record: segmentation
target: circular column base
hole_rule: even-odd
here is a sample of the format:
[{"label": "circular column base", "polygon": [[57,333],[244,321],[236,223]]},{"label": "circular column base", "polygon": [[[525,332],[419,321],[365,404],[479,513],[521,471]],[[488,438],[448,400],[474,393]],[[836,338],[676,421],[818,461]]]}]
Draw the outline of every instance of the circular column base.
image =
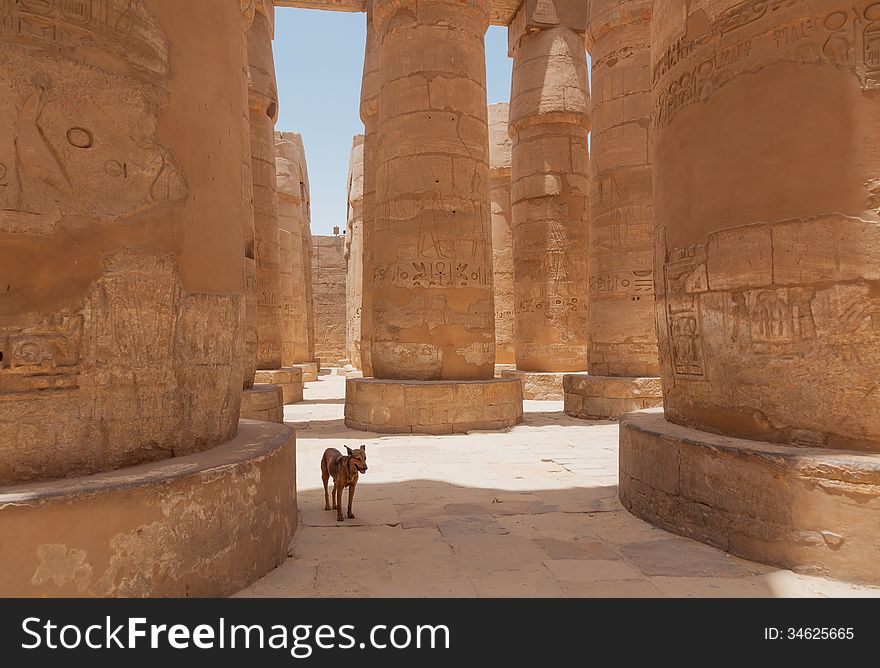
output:
[{"label": "circular column base", "polygon": [[279,385],[282,389],[282,395],[283,405],[289,405],[303,401],[303,370],[297,366],[283,368],[272,370],[257,370],[255,377],[255,383],[262,384]]},{"label": "circular column base", "polygon": [[511,427],[522,421],[522,386],[517,380],[501,379],[470,381],[407,381],[347,378],[346,383],[345,412],[345,424],[350,428],[363,431],[390,433],[450,434],[479,430],[497,430]]},{"label": "circular column base", "polygon": [[318,381],[319,363],[314,361],[291,364],[291,368],[298,368],[302,370],[302,376],[303,382],[314,382]]},{"label": "circular column base", "polygon": [[666,422],[662,410],[655,409],[628,414],[620,422],[620,471],[619,494],[622,504],[633,514],[668,531],[697,540],[744,558],[806,573],[868,583],[880,583],[880,454],[790,446],[725,437]]},{"label": "circular column base", "polygon": [[559,372],[532,372],[513,369],[506,369],[501,372],[501,378],[515,378],[521,381],[523,388],[523,398],[529,400],[548,400],[559,401],[564,399],[563,379],[566,374]]},{"label": "circular column base", "polygon": [[243,391],[240,412],[240,419],[268,422],[283,423],[284,414],[283,403],[283,392],[280,385],[256,384],[251,388]]},{"label": "circular column base", "polygon": [[206,452],[78,478],[0,488],[0,597],[146,597],[227,596],[241,590],[283,562],[297,526],[296,489],[296,451],[294,431],[287,426],[242,421],[237,438]]},{"label": "circular column base", "polygon": [[563,381],[565,413],[573,417],[584,419],[617,419],[629,412],[662,406],[664,402],[660,378],[644,377],[623,377],[595,376],[587,374],[566,374]]}]

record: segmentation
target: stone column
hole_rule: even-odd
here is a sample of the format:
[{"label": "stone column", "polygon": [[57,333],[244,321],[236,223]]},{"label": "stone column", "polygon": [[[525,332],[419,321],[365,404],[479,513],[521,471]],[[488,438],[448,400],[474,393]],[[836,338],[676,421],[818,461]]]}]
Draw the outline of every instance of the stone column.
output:
[{"label": "stone column", "polygon": [[246,316],[244,324],[245,342],[243,389],[251,388],[254,384],[257,361],[258,335],[257,330],[257,310],[253,179],[251,163],[251,149],[249,101],[250,76],[248,46],[248,35],[254,19],[256,6],[255,0],[240,0],[242,15],[243,36],[241,43],[241,56],[242,74],[240,79],[244,103],[242,117],[242,134],[244,145],[241,186],[242,198],[242,233],[244,244],[244,265]]},{"label": "stone column", "polygon": [[587,42],[592,58],[593,119],[591,141],[591,200],[589,264],[589,374],[577,374],[565,377],[565,412],[572,416],[593,419],[616,418],[630,411],[663,405],[654,317],[652,160],[649,146],[651,69],[650,64],[651,0],[592,0]]},{"label": "stone column", "polygon": [[[302,370],[289,367],[282,367],[283,339],[287,338],[282,313],[290,300],[287,289],[282,291],[281,242],[284,236],[286,248],[290,246],[289,237],[279,229],[275,155],[275,136],[274,127],[278,113],[278,103],[272,42],[274,34],[274,5],[271,0],[257,0],[254,18],[248,35],[249,89],[254,215],[257,312],[257,353],[255,383],[281,385],[284,405],[302,400]],[[274,393],[267,394],[264,387],[261,392],[247,390],[243,399],[242,417],[258,419],[266,413],[256,405],[264,405]],[[276,407],[268,413],[281,421],[284,412]]]},{"label": "stone column", "polygon": [[283,317],[282,362],[285,367],[307,361],[308,344],[305,283],[303,278],[302,228],[305,224],[299,163],[296,147],[291,137],[293,133],[275,132],[275,155],[279,229],[280,235]]},{"label": "stone column", "polygon": [[290,232],[290,260],[292,297],[289,306],[290,324],[292,328],[289,345],[282,350],[284,367],[299,367],[303,369],[303,381],[308,382],[317,381],[317,367],[309,350],[308,293],[312,277],[306,277],[306,261],[304,245],[306,220],[305,183],[302,167],[305,162],[301,136],[297,133],[277,131],[275,136],[278,215],[280,228]]},{"label": "stone column", "polygon": [[246,586],[282,561],[296,529],[295,452],[292,430],[285,426],[239,424],[239,407],[244,375],[245,255],[242,230],[247,208],[241,182],[246,143],[240,130],[246,107],[242,84],[242,15],[239,3],[208,0],[105,0],[101,2],[0,2],[0,417],[0,597],[227,596]]},{"label": "stone column", "polygon": [[381,38],[380,95],[380,139],[378,159],[377,208],[373,245],[376,279],[374,283],[372,364],[376,378],[421,379],[472,379],[493,377],[494,331],[491,263],[491,225],[488,198],[489,179],[484,37],[488,24],[488,1],[480,0],[466,7],[452,0],[378,0],[374,6],[374,19]]},{"label": "stone column", "polygon": [[363,195],[364,173],[364,135],[355,135],[353,142],[349,171],[348,200],[348,213],[346,243],[346,295],[347,327],[346,344],[348,359],[356,368],[361,368],[360,346],[361,340],[361,321],[363,286]]},{"label": "stone column", "polygon": [[301,196],[304,224],[302,228],[303,277],[306,293],[306,326],[308,339],[307,374],[314,373],[314,380],[317,380],[317,374],[320,368],[320,360],[315,357],[315,338],[314,305],[312,281],[312,264],[313,246],[311,229],[310,190],[307,161],[303,142],[300,133],[291,133],[291,140],[295,147],[299,168]]},{"label": "stone column", "polygon": [[840,577],[880,581],[880,486],[880,291],[880,1],[807,0],[797,3],[744,3],[732,0],[699,0],[686,6],[674,0],[655,2],[652,36],[652,74],[657,316],[666,421],[662,412],[634,414],[621,427],[621,499],[627,508],[657,524],[752,559]]},{"label": "stone column", "polygon": [[258,345],[257,368],[267,370],[280,368],[282,355],[281,334],[282,310],[280,292],[280,269],[274,146],[274,125],[277,120],[278,106],[272,43],[274,31],[274,8],[269,0],[260,0],[257,4],[257,11],[250,30],[248,43],[250,74],[250,115],[255,225],[255,241]]},{"label": "stone column", "polygon": [[371,348],[372,342],[372,304],[374,273],[373,264],[373,231],[375,226],[376,208],[376,194],[379,93],[379,64],[380,52],[377,32],[373,19],[372,0],[367,0],[366,25],[366,40],[360,111],[361,120],[364,124],[364,162],[362,244],[363,248],[362,263],[362,296],[360,330],[361,335],[360,348],[361,367],[365,378],[373,375]]},{"label": "stone column", "polygon": [[523,379],[526,398],[562,399],[562,373],[587,370],[587,267],[588,135],[590,123],[589,94],[584,33],[586,22],[586,4],[575,0],[525,1],[512,22],[509,33],[510,53],[514,60],[510,113],[510,131],[512,139],[512,227],[515,280],[515,346],[517,371],[505,374]]},{"label": "stone column", "polygon": [[346,417],[349,424],[375,430],[451,432],[480,424],[489,427],[513,424],[521,418],[520,384],[494,380],[494,320],[489,193],[489,168],[484,35],[489,23],[489,0],[462,3],[455,0],[374,0],[373,17],[380,44],[379,130],[375,222],[371,241],[373,271],[371,360],[375,379],[442,382],[386,382],[360,378],[347,380]]},{"label": "stone column", "polygon": [[492,231],[496,350],[496,374],[504,367],[515,368],[514,338],[513,334],[514,290],[513,249],[511,227],[511,142],[508,130],[509,118],[509,103],[499,103],[488,106],[490,149],[490,200],[492,219]]}]

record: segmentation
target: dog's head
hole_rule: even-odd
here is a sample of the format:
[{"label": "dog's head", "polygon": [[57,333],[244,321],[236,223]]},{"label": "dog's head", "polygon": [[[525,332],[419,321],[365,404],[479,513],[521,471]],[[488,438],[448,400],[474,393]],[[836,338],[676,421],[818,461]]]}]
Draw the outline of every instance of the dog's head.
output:
[{"label": "dog's head", "polygon": [[359,473],[366,473],[368,469],[366,455],[365,446],[362,445],[359,449],[353,450],[346,446],[347,453],[351,460],[352,465],[356,468]]}]

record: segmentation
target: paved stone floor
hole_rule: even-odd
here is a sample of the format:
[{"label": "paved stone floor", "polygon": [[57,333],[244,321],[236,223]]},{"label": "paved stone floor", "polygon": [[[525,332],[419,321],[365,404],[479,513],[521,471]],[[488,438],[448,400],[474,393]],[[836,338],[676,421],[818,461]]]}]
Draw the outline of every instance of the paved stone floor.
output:
[{"label": "paved stone floor", "polygon": [[[285,420],[297,428],[300,526],[287,562],[238,595],[245,596],[295,596],[612,597],[769,597],[880,596],[880,590],[801,575],[739,559],[705,545],[658,530],[628,514],[617,500],[617,423],[574,420],[562,413],[562,401],[526,401],[524,423],[506,432],[442,436],[381,436],[348,430],[343,423],[344,377],[323,374],[318,382],[306,384],[305,402],[285,407]],[[357,447],[366,443],[369,471],[359,479],[354,506],[356,519],[337,524],[333,511],[324,511],[319,458],[326,447]]]}]

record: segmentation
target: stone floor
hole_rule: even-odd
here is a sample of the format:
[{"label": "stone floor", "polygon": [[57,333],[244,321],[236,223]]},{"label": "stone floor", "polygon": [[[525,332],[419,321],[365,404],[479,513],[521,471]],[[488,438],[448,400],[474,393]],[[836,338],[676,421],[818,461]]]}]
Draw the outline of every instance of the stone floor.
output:
[{"label": "stone floor", "polygon": [[[327,596],[578,597],[782,597],[879,596],[879,589],[801,575],[739,559],[705,545],[658,530],[628,514],[617,500],[617,423],[592,422],[566,417],[559,401],[525,401],[525,423],[506,432],[442,436],[382,436],[349,430],[343,423],[344,377],[324,373],[318,382],[306,384],[305,402],[285,407],[285,420],[297,428],[300,526],[287,562],[238,595],[299,597]],[[353,510],[358,519],[337,523],[334,512],[324,510],[319,458],[326,447],[358,446],[367,445],[369,472],[360,478]]]}]

